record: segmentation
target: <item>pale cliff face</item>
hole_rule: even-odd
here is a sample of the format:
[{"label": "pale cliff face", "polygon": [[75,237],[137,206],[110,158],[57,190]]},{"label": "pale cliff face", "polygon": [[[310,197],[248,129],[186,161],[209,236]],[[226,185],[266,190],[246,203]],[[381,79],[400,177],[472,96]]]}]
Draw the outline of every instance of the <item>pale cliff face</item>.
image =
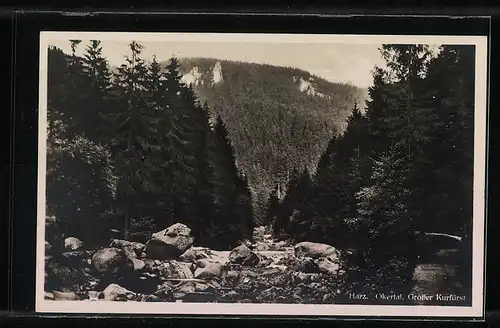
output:
[{"label": "pale cliff face", "polygon": [[199,71],[198,67],[194,66],[190,71],[183,75],[181,81],[189,85],[190,84],[191,84],[195,87],[204,84],[204,80],[202,79],[202,75]]},{"label": "pale cliff face", "polygon": [[213,71],[212,69],[213,74],[212,81],[213,79],[213,84],[217,84],[222,82],[223,81],[222,68],[221,63],[218,61],[214,66]]}]

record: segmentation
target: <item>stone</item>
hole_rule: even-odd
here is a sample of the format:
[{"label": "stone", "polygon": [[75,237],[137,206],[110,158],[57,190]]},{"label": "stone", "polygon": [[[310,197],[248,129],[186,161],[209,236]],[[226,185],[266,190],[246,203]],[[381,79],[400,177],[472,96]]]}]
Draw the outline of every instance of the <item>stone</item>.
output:
[{"label": "stone", "polygon": [[140,271],[144,269],[145,267],[145,262],[141,260],[137,259],[131,259],[134,265],[134,271]]},{"label": "stone", "polygon": [[234,264],[240,264],[246,266],[252,266],[258,264],[260,259],[259,258],[257,254],[250,250],[245,244],[241,244],[241,245],[233,249],[229,255],[229,261]]},{"label": "stone", "polygon": [[317,263],[311,258],[307,257],[305,257],[300,260],[297,265],[296,270],[296,271],[306,273],[317,273],[319,272],[319,268]]},{"label": "stone", "polygon": [[170,260],[178,257],[191,247],[194,241],[191,229],[185,225],[180,223],[176,223],[168,228],[153,234],[151,238],[146,245],[146,253],[148,258],[162,260]]},{"label": "stone", "polygon": [[94,291],[88,291],[88,296],[90,301],[96,301],[100,300],[104,298],[104,294],[102,292]]},{"label": "stone", "polygon": [[316,262],[318,266],[319,272],[331,275],[336,275],[339,273],[340,267],[339,263],[334,262],[327,258],[323,258],[325,259],[321,259]]},{"label": "stone", "polygon": [[297,244],[294,248],[294,252],[296,257],[308,257],[316,259],[321,258],[329,258],[333,260],[338,260],[340,255],[336,248],[327,244],[318,243],[310,242],[302,242]]},{"label": "stone", "polygon": [[208,260],[204,259],[198,259],[200,260],[196,260],[195,265],[199,268],[203,268],[210,264],[210,262]]},{"label": "stone", "polygon": [[77,301],[81,299],[76,293],[72,292],[66,292],[56,291],[52,291],[52,294],[54,298],[54,300],[59,301]]},{"label": "stone", "polygon": [[180,254],[179,260],[186,262],[195,262],[197,259],[197,255],[195,250],[192,247],[187,250],[181,255]]},{"label": "stone", "polygon": [[64,240],[64,248],[68,250],[73,251],[79,250],[83,248],[83,242],[78,239],[79,238],[73,237],[69,237]]},{"label": "stone", "polygon": [[194,277],[198,279],[209,280],[222,278],[223,267],[222,264],[218,263],[211,263],[203,268],[198,268],[195,272]]},{"label": "stone", "polygon": [[47,300],[55,300],[55,297],[53,293],[49,292],[45,292],[44,295],[44,299]]},{"label": "stone", "polygon": [[105,301],[127,301],[133,298],[135,294],[127,289],[117,284],[111,284],[106,287],[102,293],[103,293],[103,297]]},{"label": "stone", "polygon": [[94,253],[92,257],[91,264],[93,269],[98,275],[102,277],[117,278],[123,278],[127,276],[134,271],[134,262],[126,254],[124,250],[117,248],[111,247],[101,249]]},{"label": "stone", "polygon": [[194,278],[193,273],[191,269],[191,265],[186,263],[175,261],[177,260],[173,260],[168,262],[163,263],[159,270],[161,276],[165,278],[180,279],[190,279]]},{"label": "stone", "polygon": [[138,242],[131,242],[126,240],[114,239],[110,242],[110,247],[113,247],[130,250],[134,252],[136,254],[133,256],[139,258],[145,249],[146,245]]}]

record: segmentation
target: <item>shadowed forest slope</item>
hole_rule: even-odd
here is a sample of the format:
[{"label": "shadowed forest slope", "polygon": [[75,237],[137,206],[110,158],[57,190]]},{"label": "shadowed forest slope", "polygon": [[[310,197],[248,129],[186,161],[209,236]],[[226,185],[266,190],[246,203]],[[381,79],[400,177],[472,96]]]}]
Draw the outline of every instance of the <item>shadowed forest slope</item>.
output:
[{"label": "shadowed forest slope", "polygon": [[256,218],[262,217],[262,210],[270,191],[279,184],[283,190],[295,172],[301,172],[306,169],[313,174],[319,159],[333,134],[343,131],[355,102],[363,104],[367,94],[366,90],[347,84],[333,83],[296,68],[202,58],[180,58],[180,68],[183,75],[183,82],[191,85],[202,102],[206,102],[214,117],[219,115],[226,124],[235,152],[237,166],[247,177],[253,193]]}]

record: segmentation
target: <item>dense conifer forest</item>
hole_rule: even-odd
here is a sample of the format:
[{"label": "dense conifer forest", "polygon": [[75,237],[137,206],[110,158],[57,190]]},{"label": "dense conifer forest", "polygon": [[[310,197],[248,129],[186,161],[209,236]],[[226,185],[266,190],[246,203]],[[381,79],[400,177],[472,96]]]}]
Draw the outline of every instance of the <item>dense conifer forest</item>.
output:
[{"label": "dense conifer forest", "polygon": [[[141,57],[142,45],[132,42],[126,61],[111,74],[109,66],[101,54],[100,41],[92,41],[87,47],[86,56],[67,55],[57,48],[49,49],[49,84],[48,105],[49,121],[47,189],[48,213],[57,217],[65,236],[73,236],[98,245],[99,239],[108,240],[110,229],[121,231],[123,238],[146,242],[152,233],[176,222],[182,222],[193,228],[198,244],[215,248],[236,246],[238,241],[251,237],[253,226],[251,197],[246,178],[235,166],[234,153],[224,122],[220,119],[210,124],[210,110],[198,101],[191,87],[181,83],[177,60],[172,57],[165,72],[154,57],[150,63]],[[80,45],[77,39],[72,42],[73,49]]]},{"label": "dense conifer forest", "polygon": [[[205,71],[217,61],[206,59],[171,59],[167,62],[143,58],[143,45],[131,41],[123,65],[112,68],[103,56],[101,42],[70,40],[73,53],[67,54],[55,47],[48,48],[47,215],[57,218],[58,240],[71,236],[96,247],[107,244],[113,233],[122,239],[146,243],[153,233],[176,223],[183,223],[192,229],[196,245],[219,250],[229,250],[252,238],[256,225],[271,226],[274,238],[295,243],[307,241],[329,244],[346,251],[352,291],[357,284],[370,282],[382,290],[398,290],[409,284],[418,256],[415,244],[420,231],[447,233],[464,237],[469,246],[471,241],[474,126],[474,46],[442,46],[436,56],[424,45],[383,45],[380,50],[387,64],[387,70],[375,67],[366,102],[361,89],[347,85],[333,85],[320,80],[317,91],[326,97],[316,95],[306,102],[291,89],[278,87],[279,75],[311,77],[296,69],[223,62],[225,84],[188,84],[181,78],[196,65]],[[76,56],[76,47],[86,47],[84,56]],[[255,77],[263,66],[269,75]],[[63,247],[61,241],[51,246]]]}]

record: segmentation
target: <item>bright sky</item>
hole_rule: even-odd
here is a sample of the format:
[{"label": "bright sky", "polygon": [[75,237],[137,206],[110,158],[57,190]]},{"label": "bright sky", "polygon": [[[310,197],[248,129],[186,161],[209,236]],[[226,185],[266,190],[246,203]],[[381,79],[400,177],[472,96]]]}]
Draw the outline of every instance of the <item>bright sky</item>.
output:
[{"label": "bright sky", "polygon": [[[145,59],[150,60],[154,53],[159,61],[167,60],[173,55],[179,58],[184,57],[205,57],[275,65],[296,67],[310,72],[333,82],[344,82],[351,83],[360,87],[369,87],[372,83],[372,77],[371,72],[375,65],[384,66],[384,62],[378,50],[379,44],[303,43],[260,43],[238,42],[167,42],[148,42],[141,43],[144,47],[143,55]],[[102,40],[103,54],[113,66],[123,63],[124,55],[129,53],[128,48],[129,41],[116,41]],[[63,40],[54,40],[49,43],[60,48],[67,53],[71,53],[70,42]],[[89,41],[83,40],[76,53],[81,55]]]}]

